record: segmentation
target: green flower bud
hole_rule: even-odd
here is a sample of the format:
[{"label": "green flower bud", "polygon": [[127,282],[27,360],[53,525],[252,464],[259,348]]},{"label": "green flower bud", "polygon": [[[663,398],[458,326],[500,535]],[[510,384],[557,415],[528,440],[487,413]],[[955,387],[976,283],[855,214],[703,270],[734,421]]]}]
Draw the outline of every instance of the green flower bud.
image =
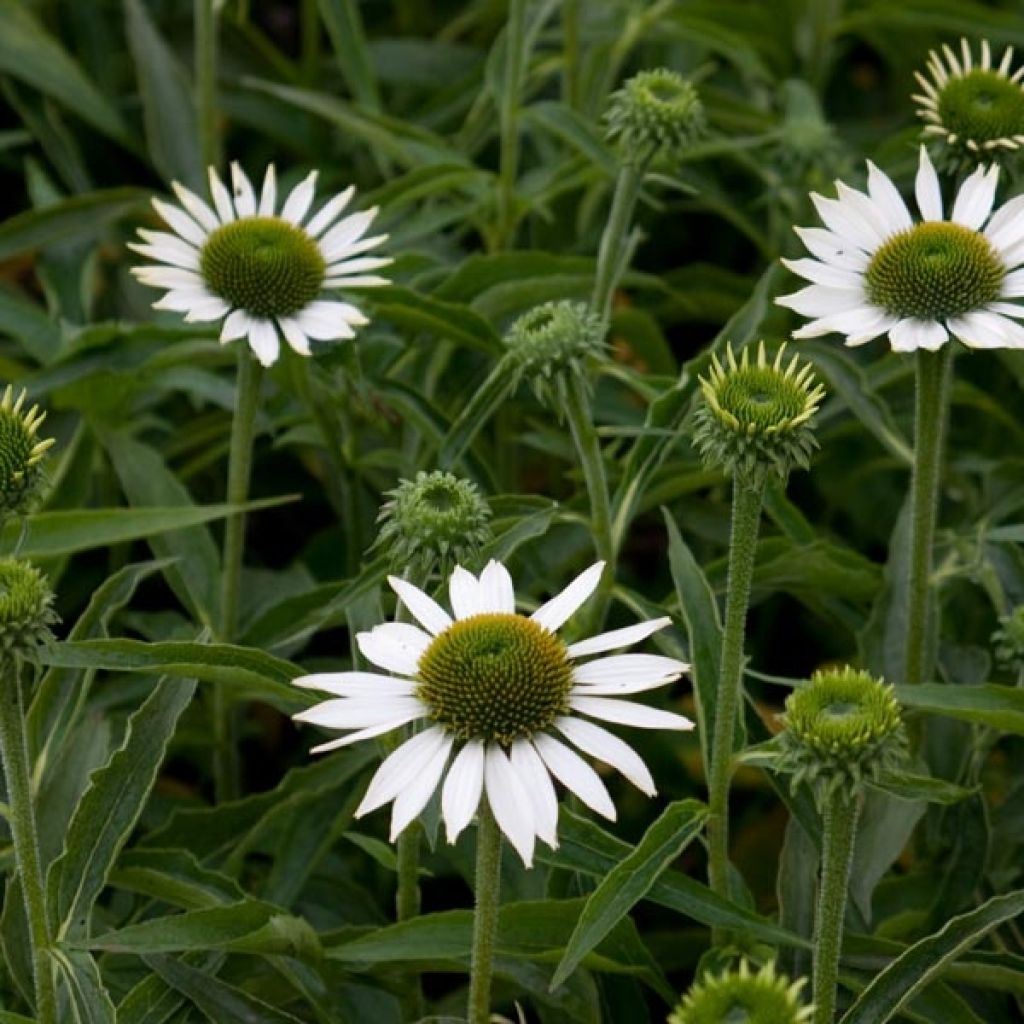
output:
[{"label": "green flower bud", "polygon": [[991,635],[997,661],[1012,671],[1024,672],[1024,604],[999,619],[999,628]]},{"label": "green flower bud", "polygon": [[693,84],[677,73],[664,68],[640,71],[611,96],[605,117],[608,138],[617,142],[625,157],[631,160],[643,160],[659,153],[678,159],[705,133],[706,125],[704,107]]},{"label": "green flower bud", "polygon": [[907,742],[900,709],[892,687],[862,671],[847,666],[841,669],[817,672],[806,685],[794,691],[786,701],[781,740],[783,753],[778,768],[793,773],[793,789],[802,781],[810,782],[820,802],[837,789],[854,791],[900,767],[907,755]]},{"label": "green flower bud", "polygon": [[46,453],[55,442],[51,439],[40,440],[36,434],[46,415],[34,404],[27,412],[22,410],[27,395],[24,390],[15,398],[12,387],[8,384],[0,401],[0,521],[12,515],[23,515],[31,509],[43,481],[42,463]]},{"label": "green flower bud", "polygon": [[443,573],[453,565],[471,561],[491,536],[489,523],[492,511],[474,483],[443,471],[426,472],[420,471],[414,480],[402,480],[396,488],[388,493],[389,500],[381,508],[378,520],[380,528],[375,547],[384,549],[393,567],[398,570],[410,570],[417,575],[426,575],[437,569]]},{"label": "green flower bud", "polygon": [[767,964],[754,974],[746,962],[742,960],[738,969],[725,971],[719,976],[707,975],[695,984],[669,1019],[669,1024],[801,1024],[811,1018],[813,1009],[800,1004],[800,993],[805,984],[804,978],[792,983],[783,976],[776,974],[772,963]]},{"label": "green flower bud", "polygon": [[787,367],[783,367],[784,344],[779,350],[773,363],[768,364],[763,341],[759,346],[757,362],[751,362],[748,349],[744,349],[738,362],[731,346],[726,349],[726,366],[714,355],[708,377],[699,379],[704,402],[698,406],[694,441],[706,463],[745,480],[756,480],[760,474],[773,473],[784,480],[795,467],[806,468],[817,443],[810,424],[825,393],[809,364],[801,364],[795,355]]},{"label": "green flower bud", "polygon": [[59,619],[53,609],[54,596],[47,579],[35,566],[24,560],[12,558],[0,559],[0,654],[36,662],[39,648],[53,641],[53,635],[49,627]]}]

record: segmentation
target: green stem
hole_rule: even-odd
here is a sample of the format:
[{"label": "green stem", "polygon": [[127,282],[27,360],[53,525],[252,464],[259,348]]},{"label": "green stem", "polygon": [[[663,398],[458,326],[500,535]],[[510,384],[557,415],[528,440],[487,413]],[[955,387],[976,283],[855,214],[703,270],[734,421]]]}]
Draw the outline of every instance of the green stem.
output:
[{"label": "green stem", "polygon": [[414,822],[401,833],[397,841],[397,870],[398,876],[396,898],[396,916],[398,921],[411,920],[419,915],[421,899],[418,881],[420,836],[418,825]]},{"label": "green stem", "polygon": [[475,909],[473,931],[468,1018],[469,1024],[488,1024],[490,1017],[490,998],[494,951],[498,922],[501,852],[501,835],[487,800],[483,798],[480,805],[477,841],[475,881]]},{"label": "green stem", "polygon": [[580,105],[579,96],[579,59],[580,51],[579,28],[579,0],[563,0],[562,11],[563,43],[562,94],[563,102],[572,109],[578,110]]},{"label": "green stem", "polygon": [[500,156],[498,190],[498,216],[496,244],[500,250],[510,243],[515,230],[515,185],[518,171],[520,142],[518,122],[523,82],[526,9],[526,0],[509,0],[509,14],[507,23],[505,72],[499,111],[500,133]]},{"label": "green stem", "polygon": [[815,920],[813,963],[813,995],[814,1013],[811,1024],[834,1024],[838,976],[849,881],[857,826],[861,807],[861,796],[838,787],[828,798],[824,809],[822,861]]},{"label": "green stem", "polygon": [[946,344],[937,352],[918,351],[917,356],[915,419],[915,457],[912,476],[910,558],[906,599],[907,605],[905,683],[916,684],[924,681],[933,671],[928,653],[929,593],[944,436],[951,371],[951,345]]},{"label": "green stem", "polygon": [[614,579],[616,553],[613,539],[610,497],[600,443],[593,420],[591,404],[585,381],[577,374],[570,374],[566,388],[566,407],[570,428],[583,473],[591,511],[591,525],[596,553],[606,564],[599,586],[590,610],[591,618],[589,625],[599,629],[603,621]]},{"label": "green stem", "polygon": [[39,1024],[56,1024],[56,999],[49,956],[50,938],[47,920],[37,832],[31,792],[29,757],[25,734],[19,670],[18,663],[5,658],[2,664],[5,671],[0,676],[0,745],[9,800],[9,825],[12,835],[16,864],[20,877],[29,927],[36,999],[36,1017]]},{"label": "green stem", "polygon": [[472,394],[451,426],[438,454],[438,465],[443,469],[450,469],[472,444],[477,434],[506,400],[516,383],[516,374],[505,357],[497,362],[488,376]]},{"label": "green stem", "polygon": [[[764,491],[766,482],[738,479],[734,481],[725,620],[723,634],[720,673],[715,701],[715,717],[710,759],[708,836],[710,886],[716,894],[729,898],[728,853],[729,836],[728,805],[735,730],[741,700],[745,629]],[[724,942],[725,934],[717,930],[714,935],[715,944]]]},{"label": "green stem", "polygon": [[217,167],[220,161],[216,83],[217,59],[217,16],[215,10],[215,0],[195,0],[194,15],[195,24],[194,49],[195,77],[200,153],[205,167]]},{"label": "green stem", "polygon": [[609,318],[613,294],[625,266],[627,236],[644,172],[643,163],[631,161],[621,164],[617,180],[610,213],[600,242],[592,305],[593,310],[606,322]]},{"label": "green stem", "polygon": [[[255,420],[262,374],[262,368],[246,345],[239,343],[238,348],[238,363],[235,407],[230,444],[227,489],[227,503],[235,505],[244,504],[248,499]],[[228,516],[225,526],[222,573],[220,641],[230,644],[236,639],[244,548],[246,517],[243,511]],[[233,799],[239,792],[239,771],[236,726],[223,687],[213,686],[214,760],[215,789],[219,800]]]}]

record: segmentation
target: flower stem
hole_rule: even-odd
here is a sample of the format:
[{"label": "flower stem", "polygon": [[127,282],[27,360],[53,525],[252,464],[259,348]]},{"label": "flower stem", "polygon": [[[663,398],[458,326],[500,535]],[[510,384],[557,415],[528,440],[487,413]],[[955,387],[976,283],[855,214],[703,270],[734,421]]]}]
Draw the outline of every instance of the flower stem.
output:
[{"label": "flower stem", "polygon": [[579,0],[563,0],[562,9],[563,50],[562,87],[562,101],[572,109],[579,109],[580,29]]},{"label": "flower stem", "polygon": [[419,915],[421,901],[418,881],[420,836],[418,825],[414,822],[399,835],[397,842],[397,867],[396,916],[398,921],[410,920]]},{"label": "flower stem", "polygon": [[[262,375],[262,368],[245,344],[239,344],[235,407],[229,453],[227,500],[229,504],[240,505],[246,502],[249,488],[255,420]],[[228,516],[225,527],[222,574],[220,640],[226,644],[236,639],[246,520],[244,511]],[[236,727],[222,687],[213,687],[214,769],[216,794],[219,800],[233,799],[239,792],[239,771]]]},{"label": "flower stem", "polygon": [[861,797],[838,787],[828,798],[824,809],[822,861],[815,920],[813,967],[813,995],[814,1013],[811,1024],[834,1024],[839,965],[849,881],[856,831],[861,809]]},{"label": "flower stem", "polygon": [[473,932],[468,1017],[469,1024],[488,1024],[490,1017],[490,997],[495,941],[497,932],[500,884],[501,835],[487,800],[483,798],[480,805],[477,841],[475,880],[475,908]]},{"label": "flower stem", "polygon": [[937,352],[918,351],[917,356],[915,419],[915,456],[912,476],[910,558],[906,599],[907,603],[905,683],[912,684],[922,683],[932,670],[928,653],[929,597],[933,542],[937,517],[940,474],[951,371],[951,345],[947,344]]},{"label": "flower stem", "polygon": [[9,824],[12,835],[17,868],[20,875],[29,928],[36,998],[36,1018],[39,1024],[56,1024],[56,1000],[49,955],[50,938],[47,921],[37,832],[31,792],[29,758],[25,735],[20,680],[20,668],[16,661],[4,658],[0,675],[0,743],[9,802]]},{"label": "flower stem", "polygon": [[[728,800],[733,757],[734,737],[742,692],[742,674],[744,655],[744,637],[765,483],[764,479],[746,480],[736,477],[734,483],[725,619],[719,679],[715,702],[715,717],[710,759],[708,832],[710,885],[716,894],[728,898],[728,849],[729,839]],[[724,940],[725,935],[717,930],[714,935],[716,945]]]},{"label": "flower stem", "polygon": [[600,242],[592,305],[593,310],[607,323],[614,291],[624,270],[627,256],[626,240],[644,172],[644,164],[631,159],[620,166],[610,213]]},{"label": "flower stem", "polygon": [[521,100],[523,72],[525,63],[525,38],[526,0],[509,0],[509,13],[506,32],[505,72],[499,114],[500,140],[500,156],[498,186],[498,216],[496,243],[499,250],[509,244],[515,231],[515,186],[518,169],[520,144],[518,119]]},{"label": "flower stem", "polygon": [[217,45],[217,17],[215,9],[215,0],[195,0],[194,17],[194,67],[200,151],[204,166],[218,167],[220,156],[216,91]]}]

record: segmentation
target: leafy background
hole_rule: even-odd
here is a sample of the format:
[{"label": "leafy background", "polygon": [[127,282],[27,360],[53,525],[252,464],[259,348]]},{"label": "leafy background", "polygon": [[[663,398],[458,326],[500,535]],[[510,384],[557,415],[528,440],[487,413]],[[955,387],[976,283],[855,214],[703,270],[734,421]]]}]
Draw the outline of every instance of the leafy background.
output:
[{"label": "leafy background", "polygon": [[[524,388],[483,423],[459,416],[501,353],[501,334],[515,316],[547,298],[588,298],[617,163],[598,122],[610,91],[633,71],[665,64],[698,80],[712,131],[679,165],[659,165],[643,189],[635,260],[615,300],[611,356],[596,378],[595,409],[624,535],[612,621],[667,607],[679,625],[659,643],[711,666],[728,531],[728,485],[699,464],[688,438],[696,376],[725,341],[782,340],[794,325],[770,300],[793,285],[776,260],[795,247],[790,225],[814,222],[807,191],[862,177],[865,155],[908,185],[918,133],[909,97],[928,48],[963,33],[1024,46],[1021,6],[942,2],[532,2],[519,96],[511,95],[503,2],[230,1],[221,7],[218,96],[224,153],[257,176],[271,159],[287,185],[317,166],[323,191],[358,183],[362,204],[380,204],[396,283],[364,298],[374,322],[357,339],[304,361],[287,357],[269,374],[260,411],[239,650],[212,644],[235,356],[205,330],[156,313],[128,273],[127,241],[172,178],[203,188],[192,87],[193,7],[181,1],[0,0],[0,371],[50,408],[49,431],[59,438],[46,501],[23,535],[8,526],[2,542],[41,563],[58,589],[63,638],[35,690],[29,721],[49,892],[69,1021],[129,1023],[411,1020],[410,977],[423,973],[430,1013],[460,1014],[468,945],[472,837],[426,856],[421,919],[392,927],[395,877],[382,814],[355,824],[351,815],[378,754],[367,746],[314,761],[288,717],[304,700],[286,685],[301,669],[347,663],[351,634],[389,610],[373,540],[381,497],[400,478],[445,464],[477,480],[495,510],[496,552],[536,598],[563,584],[593,556],[586,499],[567,429]],[[856,991],[905,947],[981,901],[1022,886],[1024,709],[1014,675],[993,662],[990,636],[1000,616],[1024,600],[1021,353],[958,356],[938,555],[943,610],[938,684],[904,696],[930,712],[930,770],[973,793],[951,805],[876,799],[856,855],[853,930],[843,978]],[[734,792],[735,903],[709,896],[699,843],[676,859],[694,805],[676,805],[646,901],[612,909],[613,926],[559,989],[547,986],[589,891],[670,802],[704,795],[700,738],[634,735],[662,790],[654,802],[609,777],[621,816],[611,836],[567,811],[561,850],[532,874],[506,863],[497,1003],[543,1022],[660,1019],[706,953],[708,924],[733,923],[748,953],[779,947],[788,970],[805,973],[817,824],[810,807],[753,766],[739,773]],[[913,368],[878,344],[850,352],[829,339],[799,345],[829,386],[814,468],[769,495],[749,630],[748,738],[764,739],[792,680],[831,660],[854,660],[899,681],[901,612],[889,594],[903,567],[899,515],[909,475]],[[940,1022],[1021,1020],[1021,928],[1001,918],[984,946],[956,962],[933,951],[906,1019]],[[217,686],[244,708],[242,797],[213,803],[208,695]],[[7,843],[0,1020],[26,1011],[25,927]],[[510,102],[521,132],[512,233],[498,230],[498,116]],[[679,684],[665,700],[693,714],[691,686]]]}]

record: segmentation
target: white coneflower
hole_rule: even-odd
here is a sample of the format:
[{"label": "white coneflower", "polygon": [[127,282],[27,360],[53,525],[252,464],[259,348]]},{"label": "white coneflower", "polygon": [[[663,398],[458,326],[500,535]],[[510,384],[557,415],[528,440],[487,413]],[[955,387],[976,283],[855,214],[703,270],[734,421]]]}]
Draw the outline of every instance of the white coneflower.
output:
[{"label": "white coneflower", "polygon": [[924,133],[928,139],[939,144],[940,159],[954,165],[996,159],[1014,153],[1024,145],[1024,66],[1011,73],[1013,47],[1006,48],[998,66],[994,66],[988,40],[981,41],[980,58],[974,61],[968,40],[961,39],[960,56],[948,44],[930,52],[927,63],[928,76],[914,72],[922,92],[913,97],[918,104],[917,114],[925,121]]},{"label": "white coneflower", "polygon": [[299,355],[310,355],[310,342],[350,339],[369,320],[354,304],[330,298],[332,290],[386,285],[388,280],[370,273],[390,263],[391,259],[364,255],[387,239],[386,235],[364,237],[376,215],[376,207],[338,219],[354,196],[354,185],[330,199],[311,218],[317,172],[312,172],[290,192],[278,213],[275,167],[268,166],[259,198],[237,162],[231,168],[233,195],[211,167],[209,176],[212,206],[176,182],[172,185],[181,207],[153,199],[155,209],[173,233],[139,230],[145,243],[130,246],[159,265],[132,268],[141,283],[167,291],[154,307],[182,312],[188,322],[224,321],[219,338],[223,343],[244,337],[263,366],[273,365],[280,351],[279,333]]},{"label": "white coneflower", "polygon": [[1024,348],[1024,328],[1014,320],[1024,317],[1024,307],[1013,301],[1024,295],[1024,251],[1024,197],[1013,198],[992,213],[999,168],[978,168],[960,187],[948,220],[944,218],[939,179],[923,146],[914,190],[922,219],[915,221],[891,179],[869,161],[867,194],[837,182],[838,198],[811,197],[826,227],[795,229],[815,259],[783,260],[788,268],[813,283],[795,293],[777,298],[777,302],[812,320],[793,334],[802,339],[835,333],[846,335],[846,345],[859,345],[887,333],[894,351],[937,350],[953,335],[969,346],[979,348]]},{"label": "white coneflower", "polygon": [[557,779],[590,808],[611,819],[616,810],[600,777],[569,744],[614,767],[649,796],[655,793],[654,781],[637,752],[592,719],[644,728],[691,729],[689,719],[627,699],[636,694],[669,684],[689,667],[673,658],[646,654],[625,654],[582,660],[637,643],[670,623],[664,618],[618,629],[566,646],[556,632],[595,591],[604,563],[596,563],[530,616],[517,614],[512,580],[504,565],[492,560],[478,577],[458,566],[449,579],[451,614],[411,583],[392,577],[389,582],[420,625],[391,621],[357,636],[358,648],[370,662],[391,674],[348,672],[309,675],[296,680],[296,685],[336,695],[294,718],[348,734],[313,749],[321,752],[374,737],[413,722],[429,723],[383,760],[356,814],[363,815],[393,801],[391,832],[393,841],[423,809],[444,777],[440,808],[452,843],[477,813],[483,793],[498,825],[526,864],[531,865],[536,837],[556,846],[557,802],[553,779]]}]

